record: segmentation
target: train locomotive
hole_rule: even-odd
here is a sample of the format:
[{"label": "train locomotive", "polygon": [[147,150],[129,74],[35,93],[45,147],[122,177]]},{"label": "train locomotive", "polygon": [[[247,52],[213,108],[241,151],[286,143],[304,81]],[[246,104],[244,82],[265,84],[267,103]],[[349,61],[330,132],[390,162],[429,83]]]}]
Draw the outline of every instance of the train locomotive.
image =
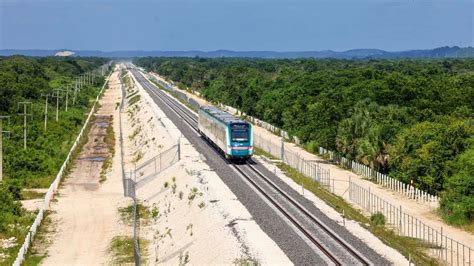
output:
[{"label": "train locomotive", "polygon": [[245,121],[236,118],[230,114],[215,107],[211,106],[201,106],[198,113],[198,127],[200,134],[211,142],[221,150],[228,159],[243,160],[249,159],[253,153],[253,148],[252,125]]}]

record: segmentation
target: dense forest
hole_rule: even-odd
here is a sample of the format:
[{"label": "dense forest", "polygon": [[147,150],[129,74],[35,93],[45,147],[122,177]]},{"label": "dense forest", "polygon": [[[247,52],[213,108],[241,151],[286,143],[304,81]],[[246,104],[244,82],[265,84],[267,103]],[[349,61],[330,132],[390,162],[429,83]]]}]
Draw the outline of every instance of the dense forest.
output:
[{"label": "dense forest", "polygon": [[[3,120],[3,130],[11,133],[3,135],[3,181],[0,185],[0,239],[5,239],[12,236],[16,237],[19,244],[32,222],[34,215],[25,211],[18,200],[25,199],[24,188],[47,188],[53,180],[71,147],[86,118],[86,114],[104,81],[104,78],[96,78],[94,86],[84,86],[77,95],[73,105],[72,98],[72,90],[69,96],[68,112],[65,111],[65,97],[59,99],[59,121],[55,122],[56,100],[51,97],[52,89],[66,89],[66,85],[71,85],[75,77],[96,69],[109,61],[98,58],[58,58],[54,57],[38,58],[31,58],[19,56],[0,57],[0,116],[10,116],[10,122]],[[17,103],[27,101],[32,103],[26,112],[33,114],[27,118],[27,148],[23,150],[23,117],[18,115],[24,111]],[[46,132],[44,128],[45,95],[50,94],[48,108],[49,117]],[[0,249],[0,253],[14,254],[18,246],[4,252]]]},{"label": "dense forest", "polygon": [[389,175],[442,197],[441,208],[442,215],[451,223],[464,224],[474,221],[474,59],[420,60],[321,60],[305,59],[297,60],[170,58],[141,58],[134,61],[137,65],[156,72],[177,83],[180,88],[198,90],[210,101],[219,102],[236,107],[248,114],[264,120],[284,129],[303,140],[305,147],[313,153],[320,146],[334,150],[347,157],[363,163]]}]

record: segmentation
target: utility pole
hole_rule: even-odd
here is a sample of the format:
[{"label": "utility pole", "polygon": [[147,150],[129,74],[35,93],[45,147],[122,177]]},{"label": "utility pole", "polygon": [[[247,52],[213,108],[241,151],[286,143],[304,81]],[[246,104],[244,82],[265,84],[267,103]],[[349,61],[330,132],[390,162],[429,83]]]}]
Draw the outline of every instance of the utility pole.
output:
[{"label": "utility pole", "polygon": [[61,91],[66,91],[66,101],[65,110],[67,113],[68,107],[68,101],[69,89],[69,85],[66,85],[66,89]]},{"label": "utility pole", "polygon": [[58,117],[59,103],[59,98],[62,98],[62,96],[60,96],[60,94],[61,90],[57,89],[56,88],[53,92],[52,98],[56,98],[56,122],[58,121],[59,115]]},{"label": "utility pole", "polygon": [[77,79],[74,86],[73,101],[73,105],[75,105],[75,102],[78,89],[78,86]]},{"label": "utility pole", "polygon": [[48,109],[48,98],[51,96],[48,94],[41,94],[42,97],[45,97],[46,101],[45,99],[45,107],[44,124],[44,129],[46,132],[47,128],[47,121],[48,115],[47,117]]},{"label": "utility pole", "polygon": [[4,131],[3,128],[3,120],[7,120],[9,123],[10,119],[10,116],[0,116],[0,182],[2,182],[3,178],[3,133],[8,134],[9,136],[10,132],[8,131]]},{"label": "utility pole", "polygon": [[27,116],[32,116],[32,113],[28,113],[27,111],[27,107],[29,104],[30,108],[30,112],[31,110],[31,102],[18,102],[18,109],[19,109],[20,105],[23,105],[23,113],[21,113],[17,114],[24,117],[24,149],[26,149],[27,128],[27,124],[26,126],[27,120]]}]

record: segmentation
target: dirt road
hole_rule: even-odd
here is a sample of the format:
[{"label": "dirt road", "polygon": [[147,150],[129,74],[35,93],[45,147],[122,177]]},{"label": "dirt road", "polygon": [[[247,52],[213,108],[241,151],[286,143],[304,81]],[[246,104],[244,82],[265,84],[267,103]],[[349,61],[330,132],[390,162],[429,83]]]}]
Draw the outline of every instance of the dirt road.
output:
[{"label": "dirt road", "polygon": [[[109,123],[113,123],[115,134],[115,139],[118,139],[118,109],[115,104],[120,101],[121,94],[117,71],[111,75],[108,88],[100,101],[101,106],[91,127],[88,141],[74,163],[73,170],[63,183],[63,187],[59,191],[57,202],[53,203],[51,216],[56,232],[51,238],[52,245],[47,249],[47,256],[41,264],[46,265],[97,265],[107,263],[109,259],[107,249],[111,240],[120,230],[118,207],[124,199],[122,195],[120,168],[120,152],[113,158],[111,170],[107,173],[105,182],[100,183],[100,173],[104,159],[109,150],[104,140]],[[119,145],[117,140],[115,151]]]}]

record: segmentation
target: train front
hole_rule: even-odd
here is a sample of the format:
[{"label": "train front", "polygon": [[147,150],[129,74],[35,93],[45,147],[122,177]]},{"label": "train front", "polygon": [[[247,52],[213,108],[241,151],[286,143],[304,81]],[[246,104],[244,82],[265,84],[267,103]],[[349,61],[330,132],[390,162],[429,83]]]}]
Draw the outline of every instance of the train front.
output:
[{"label": "train front", "polygon": [[241,122],[234,122],[229,125],[230,137],[230,154],[229,154],[232,159],[241,159],[245,160],[251,157],[253,153],[253,144],[252,129],[252,125],[249,123],[243,121]]}]

